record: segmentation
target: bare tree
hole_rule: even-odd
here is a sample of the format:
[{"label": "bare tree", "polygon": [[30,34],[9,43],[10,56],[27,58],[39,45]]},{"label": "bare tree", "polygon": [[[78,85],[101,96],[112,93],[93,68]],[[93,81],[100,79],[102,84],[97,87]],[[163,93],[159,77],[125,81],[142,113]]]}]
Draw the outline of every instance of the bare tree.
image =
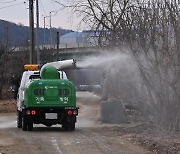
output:
[{"label": "bare tree", "polygon": [[124,27],[125,21],[124,23],[124,19],[126,15],[130,10],[131,9],[131,5],[130,0],[79,0],[75,0],[71,1],[70,5],[66,5],[61,3],[60,0],[53,0],[62,6],[64,8],[70,8],[74,12],[80,17],[81,17],[83,23],[86,23],[90,29],[94,30],[97,34],[97,30],[98,32],[99,39],[98,40],[98,44],[102,46],[105,45],[109,45],[113,47],[117,45],[118,45],[119,39],[121,39],[119,33],[120,35],[122,27]]},{"label": "bare tree", "polygon": [[[75,12],[82,16],[82,21],[89,25],[94,30],[108,31],[106,45],[113,46],[119,46],[124,45],[129,48],[138,66],[142,80],[142,85],[144,98],[144,102],[150,107],[153,114],[154,119],[159,125],[168,130],[179,131],[180,127],[180,102],[179,104],[180,96],[180,51],[179,47],[180,37],[180,29],[179,0],[134,0],[72,0],[70,5],[61,4],[59,0],[53,0],[55,1],[65,8],[71,8]],[[103,45],[100,40],[100,45]]]},{"label": "bare tree", "polygon": [[169,130],[179,130],[179,111],[180,107],[179,103],[180,97],[179,93],[180,87],[179,75],[180,68],[179,63],[180,59],[179,54],[179,36],[180,32],[179,21],[179,11],[177,5],[177,1],[163,1],[154,1],[144,5],[137,3],[137,7],[133,12],[132,16],[134,19],[132,22],[133,27],[129,29],[131,35],[130,40],[130,44],[132,52],[138,64],[142,79],[143,79],[143,86],[146,92],[145,94],[147,97],[146,99],[147,103],[151,105],[153,110],[155,121],[165,128]]}]

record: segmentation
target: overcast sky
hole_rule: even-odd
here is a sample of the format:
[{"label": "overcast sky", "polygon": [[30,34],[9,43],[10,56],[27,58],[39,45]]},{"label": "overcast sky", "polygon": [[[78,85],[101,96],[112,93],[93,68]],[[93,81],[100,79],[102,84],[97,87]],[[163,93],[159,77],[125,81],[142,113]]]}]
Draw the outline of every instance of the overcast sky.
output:
[{"label": "overcast sky", "polygon": [[[29,17],[28,4],[29,4],[28,0],[0,0],[0,19],[9,21],[18,24],[20,23],[27,26],[29,25]],[[52,26],[57,28],[60,27],[66,29],[80,30],[78,27],[79,19],[66,11],[62,10],[55,14],[55,12],[50,13],[52,14],[52,23],[51,21]],[[55,3],[51,0],[39,0],[39,8],[40,14],[39,19],[40,23],[40,27],[44,27],[44,20],[43,16],[49,16],[49,12],[59,10],[60,8],[60,6],[56,3]],[[50,26],[49,17],[46,17],[46,27]],[[69,0],[61,0],[61,2],[66,2]],[[35,24],[36,22],[36,16],[35,18]],[[35,3],[34,1],[34,7],[35,5],[36,1]]]}]

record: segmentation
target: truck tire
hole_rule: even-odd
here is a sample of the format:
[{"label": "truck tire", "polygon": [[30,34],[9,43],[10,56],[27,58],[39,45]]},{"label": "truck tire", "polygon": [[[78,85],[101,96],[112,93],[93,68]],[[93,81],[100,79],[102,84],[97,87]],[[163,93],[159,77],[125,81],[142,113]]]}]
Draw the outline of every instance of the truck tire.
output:
[{"label": "truck tire", "polygon": [[66,131],[70,130],[69,129],[67,122],[65,122],[64,124],[63,122],[62,128]]},{"label": "truck tire", "polygon": [[69,126],[69,130],[71,131],[74,131],[75,129],[75,123],[71,123]]},{"label": "truck tire", "polygon": [[75,123],[67,123],[67,122],[63,124],[62,127],[64,129],[66,130],[64,131],[74,131],[75,129]]},{"label": "truck tire", "polygon": [[22,129],[23,131],[27,131],[27,117],[23,115],[22,118]]},{"label": "truck tire", "polygon": [[22,128],[22,112],[21,111],[17,111],[17,126],[18,128]]},{"label": "truck tire", "polygon": [[31,119],[29,119],[28,124],[27,130],[29,131],[33,131],[33,123]]}]

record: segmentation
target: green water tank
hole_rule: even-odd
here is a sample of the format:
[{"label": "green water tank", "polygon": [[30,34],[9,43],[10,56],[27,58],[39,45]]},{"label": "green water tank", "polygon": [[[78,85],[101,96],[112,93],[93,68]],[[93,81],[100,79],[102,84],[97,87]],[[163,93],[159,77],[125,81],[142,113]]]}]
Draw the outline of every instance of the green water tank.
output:
[{"label": "green water tank", "polygon": [[59,74],[56,68],[52,66],[47,66],[44,68],[43,69],[41,72],[41,79],[59,79]]}]

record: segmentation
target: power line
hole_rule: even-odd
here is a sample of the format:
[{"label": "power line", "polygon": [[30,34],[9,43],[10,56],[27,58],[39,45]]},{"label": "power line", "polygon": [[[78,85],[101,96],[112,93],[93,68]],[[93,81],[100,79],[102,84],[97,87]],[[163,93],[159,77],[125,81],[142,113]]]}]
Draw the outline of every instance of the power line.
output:
[{"label": "power line", "polygon": [[16,1],[17,0],[12,0],[10,1],[0,1],[1,5],[2,4],[12,3]]},{"label": "power line", "polygon": [[47,15],[43,5],[41,0],[40,1],[40,3],[43,11],[45,15],[46,17]]},{"label": "power line", "polygon": [[15,6],[23,4],[26,4],[25,0],[24,2],[19,3],[7,6],[3,7],[0,8],[0,10],[3,9]]}]

